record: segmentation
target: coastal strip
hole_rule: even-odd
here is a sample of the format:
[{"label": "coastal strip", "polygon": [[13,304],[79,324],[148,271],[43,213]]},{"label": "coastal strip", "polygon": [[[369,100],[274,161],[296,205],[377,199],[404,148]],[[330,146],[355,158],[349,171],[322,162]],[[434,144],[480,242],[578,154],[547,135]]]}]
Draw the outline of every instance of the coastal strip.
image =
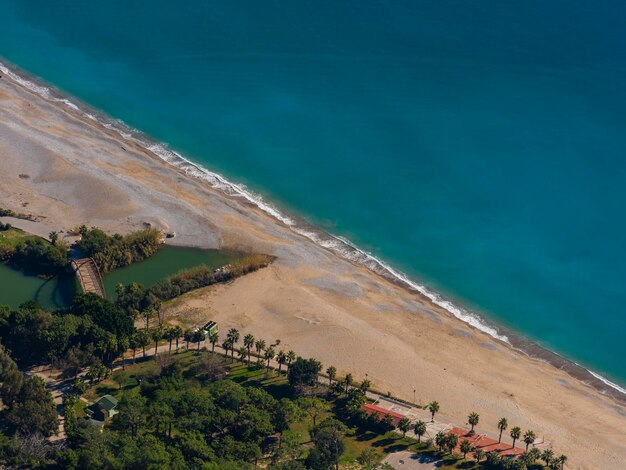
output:
[{"label": "coastal strip", "polygon": [[478,314],[469,311],[431,290],[367,252],[362,250],[345,238],[333,235],[312,225],[302,218],[295,215],[289,215],[242,185],[230,181],[224,177],[186,158],[177,152],[168,148],[166,144],[155,141],[139,130],[131,128],[122,121],[108,116],[101,111],[66,95],[52,86],[33,76],[13,64],[8,65],[5,59],[0,60],[0,72],[14,82],[50,102],[63,105],[66,110],[116,133],[123,139],[138,145],[166,163],[190,176],[205,182],[212,188],[229,197],[237,198],[258,209],[302,236],[346,260],[366,268],[389,281],[419,295],[425,300],[439,307],[459,320],[503,343],[532,359],[543,361],[567,373],[574,378],[626,406],[626,389],[595,372],[544,347],[516,332],[490,323]]}]

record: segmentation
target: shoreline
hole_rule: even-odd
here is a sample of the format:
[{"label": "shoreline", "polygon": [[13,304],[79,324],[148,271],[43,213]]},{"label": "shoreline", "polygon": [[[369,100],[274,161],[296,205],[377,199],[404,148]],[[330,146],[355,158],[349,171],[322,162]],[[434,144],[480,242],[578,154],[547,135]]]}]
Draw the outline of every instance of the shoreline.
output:
[{"label": "shoreline", "polygon": [[626,389],[580,364],[549,349],[526,337],[521,333],[486,319],[481,315],[469,311],[429,289],[372,255],[360,249],[348,240],[325,231],[307,222],[300,216],[286,213],[258,195],[168,148],[166,144],[158,141],[139,130],[131,128],[122,121],[115,119],[32,75],[0,56],[0,72],[16,84],[56,105],[62,104],[81,119],[87,119],[109,131],[113,131],[124,140],[139,146],[169,166],[205,184],[227,197],[235,199],[263,212],[295,233],[307,239],[337,256],[353,264],[364,267],[373,273],[398,286],[420,296],[423,300],[444,310],[448,315],[485,334],[532,360],[540,361],[565,372],[573,378],[626,406]]}]

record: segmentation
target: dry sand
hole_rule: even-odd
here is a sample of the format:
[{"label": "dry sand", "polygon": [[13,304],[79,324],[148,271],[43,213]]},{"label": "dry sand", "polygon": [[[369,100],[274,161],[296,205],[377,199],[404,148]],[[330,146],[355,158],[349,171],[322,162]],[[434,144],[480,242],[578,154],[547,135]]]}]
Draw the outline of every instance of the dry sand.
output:
[{"label": "dry sand", "polygon": [[421,297],[337,256],[304,238],[241,199],[229,197],[167,165],[146,150],[64,106],[41,98],[2,76],[0,90],[0,206],[42,217],[39,222],[12,221],[30,231],[44,235],[53,230],[66,230],[83,223],[122,233],[140,228],[146,223],[178,234],[171,243],[214,248],[234,248],[276,255],[277,261],[270,267],[229,284],[201,290],[174,302],[170,308],[171,317],[187,322],[217,319],[223,331],[232,326],[268,340],[282,339],[281,347],[337,367],[341,373],[352,372],[358,380],[368,374],[375,388],[412,401],[414,386],[421,404],[436,398],[441,404],[441,420],[462,425],[471,410],[482,416],[478,431],[495,435],[497,419],[506,416],[510,424],[532,429],[569,458],[568,468],[626,468],[626,407],[555,367],[527,357],[463,323]]}]

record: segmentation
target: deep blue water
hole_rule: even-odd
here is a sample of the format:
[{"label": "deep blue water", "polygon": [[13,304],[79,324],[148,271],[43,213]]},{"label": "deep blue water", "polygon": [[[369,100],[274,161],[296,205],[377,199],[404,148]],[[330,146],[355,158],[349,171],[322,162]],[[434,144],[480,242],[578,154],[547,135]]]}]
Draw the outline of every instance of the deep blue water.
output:
[{"label": "deep blue water", "polygon": [[257,1],[96,1],[0,0],[0,56],[117,118],[145,132],[214,171],[245,184],[282,207],[356,243],[429,286],[624,385],[626,381],[626,249],[626,81],[626,5],[623,1],[531,0],[520,2],[449,0]]}]

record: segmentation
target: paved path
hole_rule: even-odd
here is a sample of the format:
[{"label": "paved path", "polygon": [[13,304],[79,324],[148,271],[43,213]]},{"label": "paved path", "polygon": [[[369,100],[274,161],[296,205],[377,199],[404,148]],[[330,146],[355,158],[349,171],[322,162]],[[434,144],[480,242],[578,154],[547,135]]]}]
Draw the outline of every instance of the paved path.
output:
[{"label": "paved path", "polygon": [[403,470],[425,470],[436,469],[441,465],[441,461],[434,460],[423,455],[419,455],[411,452],[403,451],[390,454],[383,461],[383,463],[389,463],[394,469]]}]

